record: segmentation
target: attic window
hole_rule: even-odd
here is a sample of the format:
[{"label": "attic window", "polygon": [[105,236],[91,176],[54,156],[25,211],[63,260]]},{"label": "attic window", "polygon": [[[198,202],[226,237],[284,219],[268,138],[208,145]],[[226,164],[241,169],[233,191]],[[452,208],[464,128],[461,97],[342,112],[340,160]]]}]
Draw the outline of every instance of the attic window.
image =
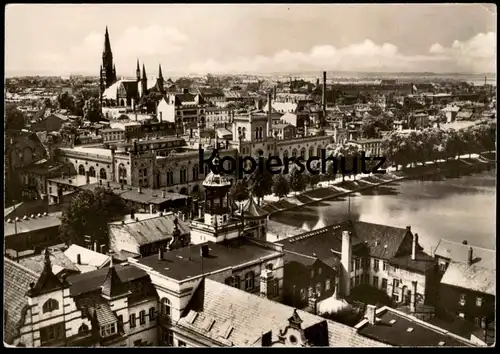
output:
[{"label": "attic window", "polygon": [[396,321],[397,320],[393,319],[389,322],[392,326],[392,324],[396,323]]},{"label": "attic window", "polygon": [[414,329],[411,327],[410,326],[407,330],[407,332],[411,333],[411,331],[412,333]]},{"label": "attic window", "polygon": [[440,346],[444,346],[445,344],[445,342],[443,341],[441,341],[437,344]]}]

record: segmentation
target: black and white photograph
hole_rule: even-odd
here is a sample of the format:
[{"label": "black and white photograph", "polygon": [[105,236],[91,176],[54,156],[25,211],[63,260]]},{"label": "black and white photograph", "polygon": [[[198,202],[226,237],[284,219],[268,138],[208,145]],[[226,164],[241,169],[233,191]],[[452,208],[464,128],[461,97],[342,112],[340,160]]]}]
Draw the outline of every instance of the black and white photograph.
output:
[{"label": "black and white photograph", "polygon": [[5,5],[3,342],[5,347],[361,347],[493,347],[496,342],[496,285],[497,9],[495,4],[373,4],[146,4],[9,4]]}]

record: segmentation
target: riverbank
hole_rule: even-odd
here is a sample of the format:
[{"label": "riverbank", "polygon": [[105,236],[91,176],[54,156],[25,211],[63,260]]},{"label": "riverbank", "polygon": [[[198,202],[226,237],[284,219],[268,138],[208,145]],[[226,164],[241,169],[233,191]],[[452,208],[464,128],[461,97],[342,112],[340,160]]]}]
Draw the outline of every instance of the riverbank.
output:
[{"label": "riverbank", "polygon": [[426,163],[425,165],[419,165],[407,168],[397,171],[393,168],[389,168],[386,174],[374,175],[357,175],[355,179],[350,179],[347,177],[343,182],[341,178],[328,182],[320,182],[317,187],[306,191],[296,195],[290,195],[279,200],[273,196],[267,196],[264,198],[265,204],[261,206],[268,212],[270,217],[276,213],[282,212],[320,202],[320,201],[343,197],[369,189],[406,179],[439,180],[445,178],[456,178],[462,175],[476,172],[493,167],[497,161],[490,158],[495,156],[481,154],[473,157],[464,156],[459,159]]}]

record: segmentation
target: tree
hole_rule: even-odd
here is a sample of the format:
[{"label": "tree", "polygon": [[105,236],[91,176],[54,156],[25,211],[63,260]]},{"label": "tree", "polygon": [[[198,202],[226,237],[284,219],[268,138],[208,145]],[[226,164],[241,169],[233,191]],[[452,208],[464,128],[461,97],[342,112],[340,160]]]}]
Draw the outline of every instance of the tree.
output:
[{"label": "tree", "polygon": [[61,235],[64,240],[74,244],[85,245],[85,235],[89,235],[93,242],[98,240],[107,244],[108,240],[107,223],[125,215],[128,211],[123,199],[108,188],[98,187],[94,191],[86,190],[79,192],[71,201],[67,208],[63,211],[61,229]]},{"label": "tree", "polygon": [[290,191],[290,188],[288,180],[281,174],[280,174],[273,176],[273,181],[272,190],[273,194],[280,198],[284,197],[288,195]]},{"label": "tree", "polygon": [[143,108],[147,113],[154,113],[156,110],[157,105],[159,101],[163,98],[163,94],[162,94],[158,92],[150,92],[150,93],[142,97],[139,101],[139,107]]},{"label": "tree", "polygon": [[[352,171],[353,175],[354,179],[357,174],[359,163],[358,155],[359,149],[357,145],[350,143],[336,145],[333,155],[336,159],[342,174],[342,179],[344,182],[346,171]],[[345,163],[342,163],[342,159],[344,159]]]},{"label": "tree", "polygon": [[43,101],[43,106],[46,108],[51,108],[53,107],[52,100],[51,102],[50,98],[45,98]]},{"label": "tree", "polygon": [[248,184],[246,180],[242,179],[243,180],[239,180],[232,185],[230,191],[230,196],[232,200],[236,201],[241,202],[248,199],[249,195],[248,188]]},{"label": "tree", "polygon": [[100,121],[101,117],[101,109],[99,100],[96,98],[91,98],[86,101],[84,106],[83,109],[83,118],[91,122],[96,122]]},{"label": "tree", "polygon": [[250,185],[249,185],[252,195],[258,198],[258,203],[260,206],[260,201],[263,197],[272,193],[272,185],[273,183],[272,176],[267,169],[263,169],[263,171],[259,171],[257,168],[250,178]]},{"label": "tree", "polygon": [[75,93],[74,98],[74,107],[73,114],[81,116],[83,115],[83,111],[85,104],[86,101],[92,98],[100,99],[99,98],[99,89],[97,88],[82,88]]},{"label": "tree", "polygon": [[72,138],[77,136],[78,134],[78,129],[71,123],[64,123],[61,127],[59,131],[59,133],[61,136],[63,140],[69,140]]},{"label": "tree", "polygon": [[377,116],[369,116],[363,119],[362,124],[362,134],[364,138],[380,138],[380,131],[386,131],[391,129],[392,123],[392,119],[386,115],[381,115]]},{"label": "tree", "polygon": [[19,110],[15,104],[7,104],[5,110],[5,130],[20,130],[24,128],[26,120],[26,116],[23,112]]},{"label": "tree", "polygon": [[58,103],[60,108],[62,109],[66,109],[72,112],[75,110],[75,105],[74,98],[66,92],[64,92],[58,95]]},{"label": "tree", "polygon": [[297,166],[293,164],[290,170],[290,186],[291,190],[296,192],[300,192],[304,190],[306,185],[305,182],[303,174],[299,172],[299,170]]}]

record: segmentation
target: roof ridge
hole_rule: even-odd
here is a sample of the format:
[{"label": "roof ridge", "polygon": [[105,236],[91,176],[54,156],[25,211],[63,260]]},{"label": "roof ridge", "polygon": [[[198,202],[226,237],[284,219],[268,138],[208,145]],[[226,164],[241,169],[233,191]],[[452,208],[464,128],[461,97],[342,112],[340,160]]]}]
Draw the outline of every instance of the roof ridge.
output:
[{"label": "roof ridge", "polygon": [[[438,244],[438,247],[442,240],[443,241],[444,241],[467,247],[472,247],[474,250],[474,248],[492,252],[496,252],[496,250],[487,248],[484,247],[467,244],[466,245],[460,242],[450,240],[442,238],[441,238]],[[436,248],[437,250],[437,247]]]},{"label": "roof ridge", "polygon": [[305,258],[314,259],[314,260],[318,259],[317,257],[306,255],[301,253],[295,252],[288,250],[284,250],[284,252],[286,252],[297,255],[301,256]]},{"label": "roof ridge", "polygon": [[33,270],[22,265],[6,257],[4,257],[4,259],[6,262],[7,263],[12,263],[12,265],[14,265],[30,274],[36,277],[37,277],[41,276]]}]

